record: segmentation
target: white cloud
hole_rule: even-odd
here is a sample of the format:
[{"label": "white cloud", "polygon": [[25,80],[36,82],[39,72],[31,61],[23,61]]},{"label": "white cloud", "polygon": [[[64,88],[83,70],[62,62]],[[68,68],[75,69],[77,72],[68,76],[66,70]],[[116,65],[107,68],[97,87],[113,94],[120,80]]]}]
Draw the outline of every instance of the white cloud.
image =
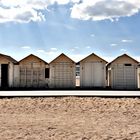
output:
[{"label": "white cloud", "polygon": [[74,47],[75,49],[79,49],[79,47],[77,46]]},{"label": "white cloud", "polygon": [[32,8],[40,10],[38,9],[42,9],[47,8],[48,4],[47,0],[22,0],[24,1],[20,0],[11,0],[13,1],[9,0],[1,0],[0,2],[1,6],[4,6],[9,8],[13,8],[14,6],[14,8],[19,7],[21,8],[26,7],[30,7],[32,10]]},{"label": "white cloud", "polygon": [[50,49],[46,51],[47,50],[42,49],[38,49],[37,52],[39,53],[48,54],[46,55],[56,54],[57,52],[57,48],[50,48]]},{"label": "white cloud", "polygon": [[133,58],[137,59],[136,60],[140,62],[140,56],[137,56]]},{"label": "white cloud", "polygon": [[73,48],[69,50],[73,51],[71,52],[74,52],[76,50]]},{"label": "white cloud", "polygon": [[45,50],[41,49],[38,49],[37,52],[40,53],[45,53]]},{"label": "white cloud", "polygon": [[83,0],[83,2],[81,3],[75,4],[72,8],[71,17],[83,20],[91,20],[89,19],[96,21],[100,20],[104,20],[108,19],[112,21],[117,20],[121,17],[131,16],[139,12],[140,10],[140,1],[138,0]]},{"label": "white cloud", "polygon": [[62,4],[66,4],[70,2],[70,0],[50,0],[51,5],[52,4],[56,3],[64,5]]},{"label": "white cloud", "polygon": [[[0,0],[0,23],[8,22],[12,22],[27,23],[31,21],[37,22],[40,21],[45,21],[45,16],[42,11],[43,10],[49,10],[47,9],[49,5],[53,5],[55,3],[62,5],[70,3],[70,2],[74,4],[71,9],[71,17],[74,18],[85,20],[90,20],[88,19],[97,20],[102,20],[109,19],[113,21],[114,20],[118,20],[120,17],[131,16],[139,12],[140,10],[140,1],[138,0],[81,0],[33,0]],[[67,28],[73,29],[73,27],[69,27]]]},{"label": "white cloud", "polygon": [[50,48],[51,51],[57,51],[57,48]]},{"label": "white cloud", "polygon": [[125,39],[123,40],[120,41],[124,43],[129,43],[134,42],[132,40],[128,40]]},{"label": "white cloud", "polygon": [[110,46],[114,47],[119,45],[115,43],[111,43],[113,44],[110,44]]},{"label": "white cloud", "polygon": [[71,2],[74,3],[79,3],[81,1],[79,0],[49,0],[50,3],[53,4],[56,2],[56,3],[64,5],[65,4],[67,4]]},{"label": "white cloud", "polygon": [[20,48],[25,49],[31,49],[31,47],[29,46],[23,46]]},{"label": "white cloud", "polygon": [[31,21],[37,22],[40,21],[45,21],[45,17],[42,11],[43,10],[48,10],[47,7],[55,3],[62,4],[68,4],[70,2],[76,3],[80,1],[81,0],[0,0],[0,23],[9,22],[27,23]]},{"label": "white cloud", "polygon": [[90,49],[92,47],[90,46],[86,46],[87,49]]},{"label": "white cloud", "polygon": [[105,57],[101,57],[108,62],[110,62],[114,60],[116,58],[109,56],[103,56]]},{"label": "white cloud", "polygon": [[46,51],[45,54],[50,55],[55,54],[55,52],[51,51]]},{"label": "white cloud", "polygon": [[70,51],[73,52],[79,51],[79,47],[78,46],[74,46],[76,47],[70,48]]},{"label": "white cloud", "polygon": [[127,50],[125,49],[120,49],[121,52],[127,52]]},{"label": "white cloud", "polygon": [[73,54],[69,54],[68,56],[73,60],[76,62],[78,62],[87,56],[88,55],[76,54],[71,55]]},{"label": "white cloud", "polygon": [[95,34],[92,34],[89,36],[94,37],[95,37]]},{"label": "white cloud", "polygon": [[40,12],[37,10],[41,9],[45,9],[46,7],[46,5],[45,4],[38,1],[38,2],[34,0],[35,1],[30,1],[26,0],[22,1],[18,0],[1,0],[0,3],[0,23],[9,22],[10,22],[27,23],[31,21],[35,21],[36,22],[40,21],[44,21],[45,19],[44,15]]}]

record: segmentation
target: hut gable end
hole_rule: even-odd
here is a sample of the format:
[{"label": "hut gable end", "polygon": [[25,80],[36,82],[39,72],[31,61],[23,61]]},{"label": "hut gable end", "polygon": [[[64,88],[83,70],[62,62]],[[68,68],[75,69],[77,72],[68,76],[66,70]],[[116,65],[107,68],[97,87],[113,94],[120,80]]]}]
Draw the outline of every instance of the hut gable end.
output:
[{"label": "hut gable end", "polygon": [[88,62],[95,62],[93,61],[98,62],[102,62],[106,64],[108,62],[106,61],[100,57],[93,53],[91,54],[85,58],[80,61],[80,63],[83,62],[81,63]]},{"label": "hut gable end", "polygon": [[108,65],[119,64],[136,64],[136,66],[139,62],[128,55],[126,54],[124,54],[118,57],[108,64]]},{"label": "hut gable end", "polygon": [[19,61],[19,64],[23,65],[22,64],[34,63],[38,63],[47,64],[45,61],[38,57],[32,54],[28,56]]},{"label": "hut gable end", "polygon": [[17,61],[11,57],[7,55],[1,54],[0,55],[0,63],[7,63],[12,62],[13,63],[17,63]]},{"label": "hut gable end", "polygon": [[60,55],[52,61],[51,60],[50,64],[54,63],[63,62],[76,63],[74,61],[64,54],[63,53]]}]

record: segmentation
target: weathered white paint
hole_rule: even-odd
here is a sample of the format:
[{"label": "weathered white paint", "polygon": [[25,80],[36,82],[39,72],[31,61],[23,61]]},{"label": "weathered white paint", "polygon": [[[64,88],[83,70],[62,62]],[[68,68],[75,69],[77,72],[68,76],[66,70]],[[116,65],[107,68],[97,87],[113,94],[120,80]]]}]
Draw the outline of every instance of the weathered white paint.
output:
[{"label": "weathered white paint", "polygon": [[14,85],[14,76],[13,78],[14,72],[14,65],[11,61],[8,66],[8,73],[9,83],[9,87],[13,87]]},{"label": "weathered white paint", "polygon": [[138,78],[137,76],[138,84],[138,88],[140,88],[140,67],[139,67],[137,72]]},{"label": "weathered white paint", "polygon": [[9,87],[13,87],[14,85],[14,79],[13,74],[14,76],[13,72],[14,74],[14,64],[16,61],[12,58],[6,55],[0,54],[0,88],[1,86],[1,76],[2,78],[1,73],[1,65],[4,64],[8,64],[8,85]]},{"label": "weathered white paint", "polygon": [[66,55],[62,54],[60,56],[55,59],[55,60],[50,63],[50,83],[49,87],[52,88],[75,88],[76,84],[76,75],[75,71],[76,67],[74,62],[69,58]]},{"label": "weathered white paint", "polygon": [[1,86],[1,63],[0,65],[0,88]]},{"label": "weathered white paint", "polygon": [[45,78],[45,68],[48,68],[49,67],[47,63],[36,56],[31,54],[32,55],[30,55],[23,59],[19,62],[19,84],[16,84],[20,86],[18,87],[27,87],[40,88],[44,87],[42,88],[47,88],[48,86],[48,82],[49,82],[48,78]]},{"label": "weathered white paint", "polygon": [[[136,61],[132,58],[125,54],[126,55],[123,55],[117,58],[113,61],[112,62],[108,67],[108,81],[110,86],[114,89],[137,89],[138,87],[138,62]],[[109,73],[110,71],[110,75]]]},{"label": "weathered white paint", "polygon": [[19,70],[19,65],[14,65],[14,87],[19,87],[19,75],[20,77]]},{"label": "weathered white paint", "polygon": [[91,55],[80,61],[80,87],[105,87],[106,85],[106,61],[105,61],[96,55],[95,54],[91,54]]},{"label": "weathered white paint", "polygon": [[106,78],[105,80],[105,64],[98,62],[86,62],[88,63],[83,63],[85,64],[81,65],[81,78],[80,76],[81,81],[80,84],[81,82],[81,87],[105,87],[106,83],[105,85]]},{"label": "weathered white paint", "polygon": [[47,87],[47,83],[45,82],[48,82],[47,78],[45,78],[45,66],[43,67],[37,66],[39,67],[31,67],[31,68],[24,66],[20,66],[19,71],[20,69],[20,87]]},{"label": "weathered white paint", "polygon": [[0,67],[0,88],[1,86],[1,64],[8,64],[8,85],[9,87],[13,87],[13,74],[14,70],[13,70],[14,68],[14,64],[11,62],[6,63],[8,62],[1,62]]},{"label": "weathered white paint", "polygon": [[112,75],[112,88],[125,89],[133,89],[137,88],[137,66],[134,65],[130,66],[126,66],[122,64],[117,64],[119,65],[114,65],[113,64],[111,73]]}]

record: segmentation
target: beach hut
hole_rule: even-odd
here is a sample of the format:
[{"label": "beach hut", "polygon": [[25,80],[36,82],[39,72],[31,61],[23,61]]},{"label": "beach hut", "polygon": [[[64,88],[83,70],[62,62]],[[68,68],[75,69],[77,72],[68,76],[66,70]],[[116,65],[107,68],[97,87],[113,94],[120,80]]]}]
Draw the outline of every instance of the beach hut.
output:
[{"label": "beach hut", "polygon": [[139,62],[138,69],[137,73],[138,75],[138,87],[140,90],[140,64]]},{"label": "beach hut", "polygon": [[49,63],[50,67],[50,87],[53,88],[75,88],[76,84],[75,86],[76,82],[75,84],[76,79],[76,75],[75,71],[76,65],[74,61],[69,58],[69,57],[62,53],[60,56],[59,54],[59,56]]},{"label": "beach hut", "polygon": [[13,87],[14,83],[13,84],[14,78],[14,74],[13,76],[14,70],[14,64],[18,62],[17,61],[11,57],[7,55],[1,54],[0,55],[0,87],[3,88]]},{"label": "beach hut", "polygon": [[19,87],[34,88],[46,88],[48,87],[49,79],[49,67],[48,63],[47,63],[43,60],[36,56],[32,54],[30,54],[30,55],[26,57],[19,61],[17,67],[15,67],[15,72],[19,74],[16,74],[20,76],[14,78],[15,80],[14,85],[15,83],[15,87]]},{"label": "beach hut", "polygon": [[109,86],[114,89],[137,89],[138,87],[138,70],[137,72],[138,65],[138,61],[134,59],[126,54],[124,54],[120,56],[115,59],[107,65],[108,81],[108,86]]},{"label": "beach hut", "polygon": [[80,64],[78,63],[76,63],[76,87],[80,87]]},{"label": "beach hut", "polygon": [[83,88],[90,88],[99,87],[101,88],[106,87],[106,67],[107,61],[106,61],[100,57],[93,53],[91,54],[85,58],[83,59],[79,62],[80,64],[80,87]]}]

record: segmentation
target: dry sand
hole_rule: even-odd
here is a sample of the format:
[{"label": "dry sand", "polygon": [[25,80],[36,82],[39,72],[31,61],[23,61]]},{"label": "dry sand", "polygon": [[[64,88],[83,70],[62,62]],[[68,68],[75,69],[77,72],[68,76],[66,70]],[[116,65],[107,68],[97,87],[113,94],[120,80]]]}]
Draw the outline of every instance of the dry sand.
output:
[{"label": "dry sand", "polygon": [[140,140],[140,99],[136,98],[108,98],[82,97],[84,98],[76,97],[59,97],[55,98],[20,98],[0,99],[0,140],[53,140]]}]

